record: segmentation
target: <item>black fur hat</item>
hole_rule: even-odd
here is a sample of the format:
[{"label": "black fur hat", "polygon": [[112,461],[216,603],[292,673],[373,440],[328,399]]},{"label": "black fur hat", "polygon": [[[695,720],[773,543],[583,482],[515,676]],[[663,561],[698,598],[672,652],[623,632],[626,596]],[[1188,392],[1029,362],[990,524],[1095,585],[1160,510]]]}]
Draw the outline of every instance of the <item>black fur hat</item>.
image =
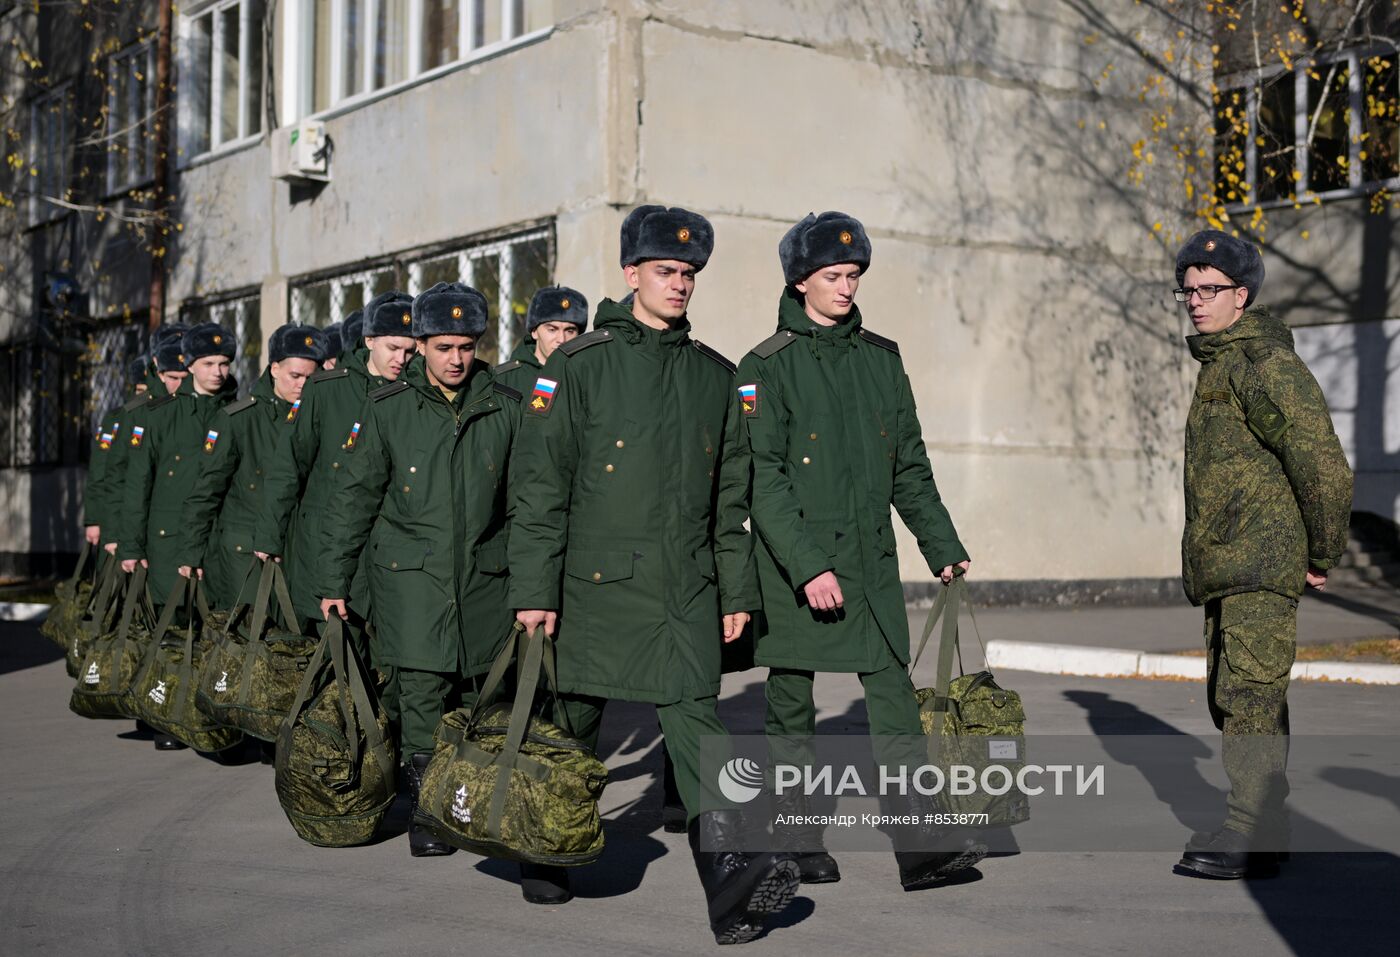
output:
[{"label": "black fur hat", "polygon": [[330,341],[325,331],[297,324],[286,324],[275,330],[269,339],[269,361],[275,363],[290,358],[308,359],[318,364],[333,353],[329,353]]},{"label": "black fur hat", "polygon": [[412,300],[412,334],[416,339],[439,335],[453,335],[478,337],[487,329],[488,309],[485,297],[478,291],[459,282],[447,283],[439,282]]},{"label": "black fur hat", "polygon": [[391,290],[374,297],[364,308],[362,334],[365,338],[381,336],[409,336],[416,335],[413,331],[414,311],[414,298],[405,293],[397,290]]},{"label": "black fur hat", "polygon": [[157,347],[155,351],[155,367],[158,372],[173,372],[186,370],[186,359],[181,339],[171,339]]},{"label": "black fur hat", "polygon": [[343,323],[337,322],[329,325],[323,329],[319,330],[325,340],[326,358],[340,355],[343,350],[342,345]]},{"label": "black fur hat", "polygon": [[1187,270],[1193,266],[1206,266],[1218,269],[1248,291],[1245,306],[1252,304],[1261,288],[1265,273],[1262,257],[1257,246],[1250,242],[1231,236],[1223,231],[1210,229],[1198,232],[1183,245],[1177,254],[1175,272],[1177,285],[1182,286]]},{"label": "black fur hat", "polygon": [[828,211],[819,215],[810,213],[786,233],[780,241],[779,254],[785,280],[790,285],[803,281],[819,269],[836,264],[851,263],[858,264],[863,272],[868,269],[871,257],[871,244],[862,223],[842,212]]},{"label": "black fur hat", "polygon": [[182,349],[187,367],[202,357],[212,356],[222,356],[231,360],[236,356],[236,343],[232,333],[217,323],[209,322],[195,325],[186,332],[182,341]]},{"label": "black fur hat", "polygon": [[649,260],[676,260],[693,265],[697,271],[704,268],[712,253],[714,242],[713,228],[705,217],[679,207],[668,208],[658,205],[642,205],[631,211],[621,226],[620,245],[621,249],[620,262],[623,267]]},{"label": "black fur hat", "polygon": [[362,346],[364,318],[363,310],[354,310],[344,321],[340,330],[340,348],[337,354],[351,352]]},{"label": "black fur hat", "polygon": [[586,330],[588,319],[588,302],[582,294],[572,288],[560,286],[550,286],[537,291],[528,308],[526,324],[527,332],[533,333],[536,328],[546,322],[559,321],[575,324],[580,333]]},{"label": "black fur hat", "polygon": [[127,380],[131,385],[141,382],[150,368],[151,358],[147,355],[142,355],[129,360],[126,369]]},{"label": "black fur hat", "polygon": [[152,335],[152,348],[153,352],[169,341],[180,342],[185,334],[190,328],[188,324],[181,322],[159,325]]}]

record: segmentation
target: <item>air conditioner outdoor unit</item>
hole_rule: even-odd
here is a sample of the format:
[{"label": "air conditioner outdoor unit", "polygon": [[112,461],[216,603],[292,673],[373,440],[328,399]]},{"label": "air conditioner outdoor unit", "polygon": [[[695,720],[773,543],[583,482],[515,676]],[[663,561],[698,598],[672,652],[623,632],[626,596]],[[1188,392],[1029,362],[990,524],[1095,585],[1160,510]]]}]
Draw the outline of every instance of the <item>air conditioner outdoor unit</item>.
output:
[{"label": "air conditioner outdoor unit", "polygon": [[323,122],[312,120],[304,120],[278,130],[273,136],[272,149],[272,174],[274,178],[286,180],[309,180],[325,182],[330,181],[330,159],[332,147]]}]

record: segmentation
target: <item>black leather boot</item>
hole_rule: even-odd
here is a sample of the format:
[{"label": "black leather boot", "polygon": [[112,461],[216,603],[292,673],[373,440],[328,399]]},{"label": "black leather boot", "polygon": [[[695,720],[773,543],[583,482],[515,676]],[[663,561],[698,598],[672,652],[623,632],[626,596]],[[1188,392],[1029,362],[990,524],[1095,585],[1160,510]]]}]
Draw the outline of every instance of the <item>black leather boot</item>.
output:
[{"label": "black leather boot", "polygon": [[411,809],[409,828],[410,852],[412,857],[446,856],[455,852],[455,847],[439,840],[418,823],[417,817],[419,795],[423,773],[426,769],[431,757],[429,753],[419,752],[411,755],[410,762],[403,767],[410,786]]},{"label": "black leather boot", "polygon": [[186,749],[187,746],[172,735],[157,731],[153,736],[153,742],[156,750],[165,751],[172,751]]},{"label": "black leather boot", "polygon": [[[1265,872],[1270,869],[1277,871],[1276,855],[1260,852],[1257,858],[1249,851],[1249,836],[1223,826],[1219,831],[1207,835],[1195,834],[1186,847],[1183,856],[1174,869],[1177,873],[1222,880],[1234,880],[1246,877],[1253,863],[1257,876],[1269,876]],[[1196,840],[1203,835],[1206,840]]]},{"label": "black leather boot", "polygon": [[838,883],[841,877],[838,862],[824,849],[822,828],[806,824],[778,824],[777,818],[806,818],[811,812],[805,795],[787,791],[774,797],[775,822],[773,828],[776,848],[789,852],[799,865],[801,884]]},{"label": "black leather boot", "polygon": [[928,836],[928,849],[895,851],[901,886],[907,892],[916,891],[942,883],[958,872],[974,866],[987,855],[987,845],[966,829],[948,829]]},{"label": "black leather boot", "polygon": [[735,810],[703,812],[688,825],[688,836],[698,874],[706,897],[711,928],[717,945],[748,943],[760,934],[767,919],[787,907],[799,886],[799,867],[790,854],[769,852],[749,854],[736,850],[701,851],[702,845],[721,848],[734,845],[741,830],[741,817]]},{"label": "black leather boot", "polygon": [[[1280,870],[1279,865],[1290,862],[1291,854],[1288,849],[1273,851],[1253,851],[1245,874],[1247,878],[1265,878],[1277,876]],[[1195,831],[1188,843],[1187,850],[1194,848],[1204,848],[1212,839],[1216,832],[1208,831]],[[1291,840],[1291,831],[1281,838],[1285,849]]]},{"label": "black leather boot", "polygon": [[682,833],[686,831],[687,812],[679,795],[674,776],[674,770],[669,754],[663,745],[663,792],[662,817],[663,831],[670,833]]},{"label": "black leather boot", "polygon": [[567,869],[563,867],[526,863],[522,862],[520,866],[521,877],[520,882],[523,897],[528,903],[544,905],[553,905],[566,903],[573,898]]}]

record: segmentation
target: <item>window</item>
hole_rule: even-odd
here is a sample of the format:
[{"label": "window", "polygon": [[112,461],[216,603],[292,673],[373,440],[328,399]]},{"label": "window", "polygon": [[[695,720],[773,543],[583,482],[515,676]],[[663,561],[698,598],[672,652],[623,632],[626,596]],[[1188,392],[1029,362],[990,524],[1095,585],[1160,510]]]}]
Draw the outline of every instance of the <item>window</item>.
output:
[{"label": "window", "polygon": [[291,293],[291,314],[293,321],[321,327],[343,318],[378,294],[399,287],[414,296],[439,282],[462,282],[482,292],[488,303],[489,325],[478,344],[477,355],[485,361],[495,363],[507,357],[524,334],[524,319],[531,298],[538,289],[552,282],[552,233],[546,226],[492,240],[424,253],[409,253],[369,268],[295,283]]},{"label": "window", "polygon": [[82,414],[82,372],[79,355],[60,352],[31,341],[9,343],[0,357],[0,369],[5,373],[0,390],[0,416],[4,421],[0,428],[6,446],[0,449],[0,462],[13,467],[56,466],[78,464],[82,459],[90,433],[87,417]]},{"label": "window", "polygon": [[247,396],[262,371],[262,342],[260,293],[250,292],[211,301],[199,301],[181,305],[181,321],[192,324],[214,321],[233,333],[238,348],[231,369],[237,381],[240,394]]},{"label": "window", "polygon": [[206,7],[182,20],[182,39],[186,47],[188,111],[185,141],[187,154],[198,155],[259,134],[262,130],[263,100],[264,6],[262,0],[227,0]]},{"label": "window", "polygon": [[43,222],[63,214],[64,208],[54,200],[71,201],[71,171],[73,136],[73,118],[70,88],[66,85],[37,98],[31,105],[30,118],[32,188],[30,210],[30,218],[33,223]]},{"label": "window", "polygon": [[341,102],[410,80],[426,71],[458,61],[478,49],[510,41],[547,27],[553,20],[553,0],[296,0],[293,31],[297,39],[299,80],[296,104],[301,115],[321,112]]},{"label": "window", "polygon": [[86,432],[90,435],[95,431],[105,415],[126,401],[128,387],[133,384],[127,379],[127,368],[131,360],[143,354],[147,337],[144,319],[133,321],[103,323],[90,332],[88,338],[88,350],[84,357],[84,378],[87,392],[84,407]]},{"label": "window", "polygon": [[1348,194],[1360,190],[1400,186],[1400,85],[1396,53],[1375,54],[1355,51],[1274,75],[1259,86],[1223,90],[1216,98],[1216,162],[1218,195],[1228,204],[1292,202],[1308,194]]},{"label": "window", "polygon": [[155,43],[146,41],[113,55],[110,60],[107,94],[107,131],[104,140],[107,152],[107,193],[115,193],[144,184],[152,178],[154,166],[155,58]]}]

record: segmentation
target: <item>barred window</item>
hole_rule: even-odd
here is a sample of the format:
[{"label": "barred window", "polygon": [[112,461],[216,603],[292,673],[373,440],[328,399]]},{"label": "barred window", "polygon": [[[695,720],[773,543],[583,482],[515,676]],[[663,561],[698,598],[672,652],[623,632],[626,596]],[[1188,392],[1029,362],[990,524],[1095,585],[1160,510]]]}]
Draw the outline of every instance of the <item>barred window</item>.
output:
[{"label": "barred window", "polygon": [[90,430],[87,416],[83,412],[83,368],[80,355],[64,353],[38,341],[8,343],[4,348],[6,355],[3,367],[8,374],[3,394],[5,423],[0,429],[6,440],[6,447],[0,455],[8,465],[15,467],[57,466],[78,464],[85,458]]},{"label": "barred window", "polygon": [[238,349],[230,370],[237,380],[240,395],[248,395],[262,370],[262,343],[260,294],[255,291],[184,303],[181,308],[181,321],[192,324],[214,321],[233,333]]},{"label": "barred window", "polygon": [[36,224],[64,215],[65,210],[58,201],[71,201],[71,171],[74,125],[71,86],[64,85],[35,99],[30,105],[30,184],[31,188],[30,221]]}]

